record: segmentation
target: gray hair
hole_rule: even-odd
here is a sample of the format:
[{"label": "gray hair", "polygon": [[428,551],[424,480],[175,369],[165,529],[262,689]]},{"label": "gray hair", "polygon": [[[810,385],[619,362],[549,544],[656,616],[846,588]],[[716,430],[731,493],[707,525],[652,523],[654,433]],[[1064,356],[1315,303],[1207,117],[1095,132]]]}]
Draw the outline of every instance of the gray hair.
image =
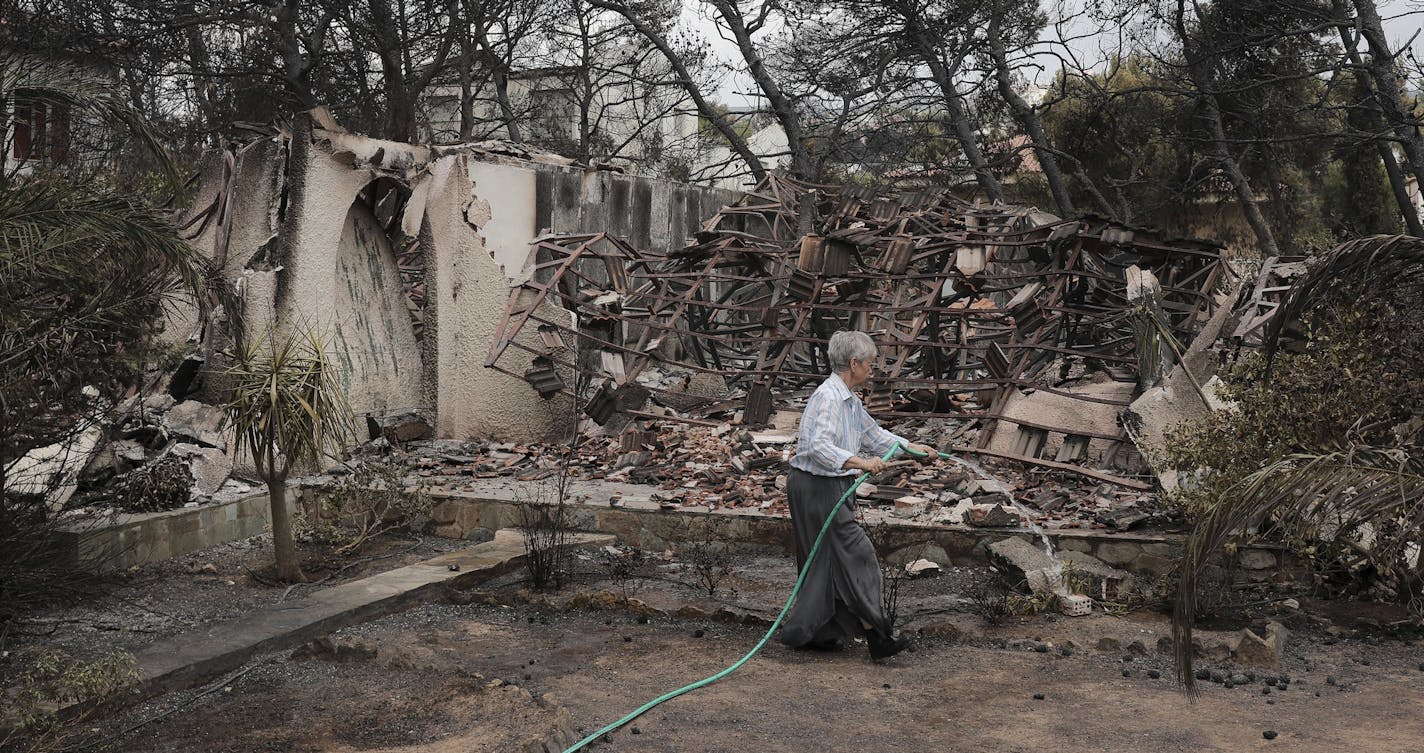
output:
[{"label": "gray hair", "polygon": [[875,356],[877,349],[873,341],[869,335],[861,331],[839,331],[831,336],[828,346],[828,353],[832,371],[837,372],[844,371],[849,368],[852,359],[867,361]]}]

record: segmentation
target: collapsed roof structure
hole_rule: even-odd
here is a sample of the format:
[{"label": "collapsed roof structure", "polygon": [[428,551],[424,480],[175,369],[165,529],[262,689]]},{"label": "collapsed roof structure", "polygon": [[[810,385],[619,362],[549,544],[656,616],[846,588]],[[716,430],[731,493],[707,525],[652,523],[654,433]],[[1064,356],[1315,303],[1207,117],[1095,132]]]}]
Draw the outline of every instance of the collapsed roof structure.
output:
[{"label": "collapsed roof structure", "polygon": [[[1132,446],[1116,417],[1137,395],[1163,378],[1223,301],[1213,293],[1232,273],[1217,243],[1166,239],[1154,232],[1093,217],[1066,220],[1026,207],[970,204],[939,188],[898,195],[863,188],[817,186],[774,175],[706,222],[691,246],[665,253],[640,248],[607,233],[547,236],[534,242],[531,280],[512,290],[485,365],[526,379],[541,395],[585,394],[584,412],[601,424],[616,410],[641,417],[647,396],[681,391],[640,377],[652,365],[718,375],[745,392],[741,419],[748,425],[763,424],[775,401],[815,386],[828,371],[826,342],[837,329],[869,331],[880,348],[881,365],[869,388],[868,408],[881,419],[937,417],[983,423],[978,444],[1020,457],[1136,466],[1121,450]],[[533,368],[517,375],[503,364],[511,347],[535,356]],[[700,412],[726,411],[728,404],[708,397]],[[538,328],[541,341],[515,340],[526,328]],[[551,299],[576,316],[550,316]],[[579,375],[573,386],[563,380],[570,371]],[[581,345],[570,357],[564,343]],[[681,420],[699,421],[694,409]]]}]

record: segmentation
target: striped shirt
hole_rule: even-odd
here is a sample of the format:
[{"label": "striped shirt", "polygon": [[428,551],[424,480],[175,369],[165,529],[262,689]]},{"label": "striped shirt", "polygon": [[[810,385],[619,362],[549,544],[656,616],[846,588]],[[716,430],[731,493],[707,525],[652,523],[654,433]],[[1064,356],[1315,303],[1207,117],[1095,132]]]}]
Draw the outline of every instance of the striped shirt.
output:
[{"label": "striped shirt", "polygon": [[838,374],[832,373],[816,390],[809,399],[800,422],[796,454],[790,462],[793,467],[818,476],[854,476],[858,471],[841,467],[847,460],[864,450],[880,457],[895,444],[908,445],[909,441],[880,427]]}]

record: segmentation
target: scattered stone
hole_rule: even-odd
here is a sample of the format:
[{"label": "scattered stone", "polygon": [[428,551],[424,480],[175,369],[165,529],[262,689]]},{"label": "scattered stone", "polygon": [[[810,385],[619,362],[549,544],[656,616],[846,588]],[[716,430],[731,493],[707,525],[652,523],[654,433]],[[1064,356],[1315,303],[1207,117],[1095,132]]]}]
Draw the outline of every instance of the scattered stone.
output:
[{"label": "scattered stone", "polygon": [[1122,677],[1132,677],[1132,669],[1122,669]]},{"label": "scattered stone", "polygon": [[918,559],[905,565],[905,571],[908,576],[913,577],[919,577],[939,573],[942,568],[936,563],[927,559]]},{"label": "scattered stone", "polygon": [[460,569],[460,565],[457,563],[450,563],[448,566],[448,570],[452,572],[458,572]]},{"label": "scattered stone", "polygon": [[1277,731],[1271,730],[1265,730],[1262,734],[1264,739],[1269,740],[1274,740],[1278,735]]},{"label": "scattered stone", "polygon": [[1040,700],[1040,701],[1045,699],[1045,694],[1040,692],[1041,693],[1033,693],[1033,700]]},{"label": "scattered stone", "polygon": [[640,735],[641,731],[639,727],[633,726],[630,730],[631,734],[636,735]]},{"label": "scattered stone", "polygon": [[1116,652],[1122,649],[1119,641],[1115,638],[1105,636],[1099,639],[1096,645],[1097,650],[1108,652]]},{"label": "scattered stone", "polygon": [[696,629],[693,634],[695,638],[700,638],[704,637],[705,633],[704,629]]},{"label": "scattered stone", "polygon": [[1046,572],[1057,569],[1056,564],[1046,553],[1022,539],[1011,537],[993,543],[988,548],[990,562],[1006,572],[1010,579],[1022,579],[1028,583],[1032,591],[1052,590],[1053,586],[1046,576]]},{"label": "scattered stone", "polygon": [[1151,679],[1160,679],[1161,675],[1160,670],[1152,669],[1147,671],[1147,676]]},{"label": "scattered stone", "polygon": [[369,439],[374,440],[382,437],[388,441],[400,443],[428,438],[433,435],[433,430],[429,422],[420,414],[412,411],[375,416],[367,415],[366,422]]},{"label": "scattered stone", "polygon": [[1246,685],[1250,683],[1250,679],[1243,673],[1234,673],[1229,678],[1232,683],[1236,685]]},{"label": "scattered stone", "polygon": [[203,564],[198,571],[203,574],[214,575],[218,573],[218,567],[213,563],[209,562]]},{"label": "scattered stone", "polygon": [[1126,646],[1126,651],[1130,654],[1137,657],[1144,657],[1148,655],[1147,649],[1143,641],[1139,640],[1134,640]]},{"label": "scattered stone", "polygon": [[997,503],[989,507],[977,505],[970,509],[966,522],[977,527],[1018,527],[1021,523],[1020,516],[1006,509],[1002,504]]},{"label": "scattered stone", "polygon": [[1237,661],[1259,667],[1270,668],[1277,666],[1281,660],[1288,631],[1280,623],[1272,622],[1267,625],[1265,638],[1248,629],[1242,629],[1241,638],[1234,653]]},{"label": "scattered stone", "polygon": [[171,435],[189,439],[202,446],[225,450],[228,445],[222,429],[227,418],[221,408],[191,400],[187,400],[176,405],[162,417],[162,427]]},{"label": "scattered stone", "polygon": [[893,504],[896,512],[907,515],[913,515],[922,512],[928,507],[929,501],[923,497],[912,495],[907,495],[895,499]]}]

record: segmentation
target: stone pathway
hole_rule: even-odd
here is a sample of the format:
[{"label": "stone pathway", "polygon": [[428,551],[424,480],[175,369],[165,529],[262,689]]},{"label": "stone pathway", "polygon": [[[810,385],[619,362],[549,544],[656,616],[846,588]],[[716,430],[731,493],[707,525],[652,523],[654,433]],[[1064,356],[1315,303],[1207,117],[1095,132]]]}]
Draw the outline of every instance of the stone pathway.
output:
[{"label": "stone pathway", "polygon": [[[257,654],[290,648],[333,631],[400,611],[450,587],[464,588],[522,565],[525,556],[522,533],[511,530],[499,530],[494,540],[366,578],[337,586],[230,621],[154,643],[136,655],[144,696],[188,688],[237,668]],[[612,535],[570,533],[568,545],[577,548],[603,546],[615,542]]]}]

